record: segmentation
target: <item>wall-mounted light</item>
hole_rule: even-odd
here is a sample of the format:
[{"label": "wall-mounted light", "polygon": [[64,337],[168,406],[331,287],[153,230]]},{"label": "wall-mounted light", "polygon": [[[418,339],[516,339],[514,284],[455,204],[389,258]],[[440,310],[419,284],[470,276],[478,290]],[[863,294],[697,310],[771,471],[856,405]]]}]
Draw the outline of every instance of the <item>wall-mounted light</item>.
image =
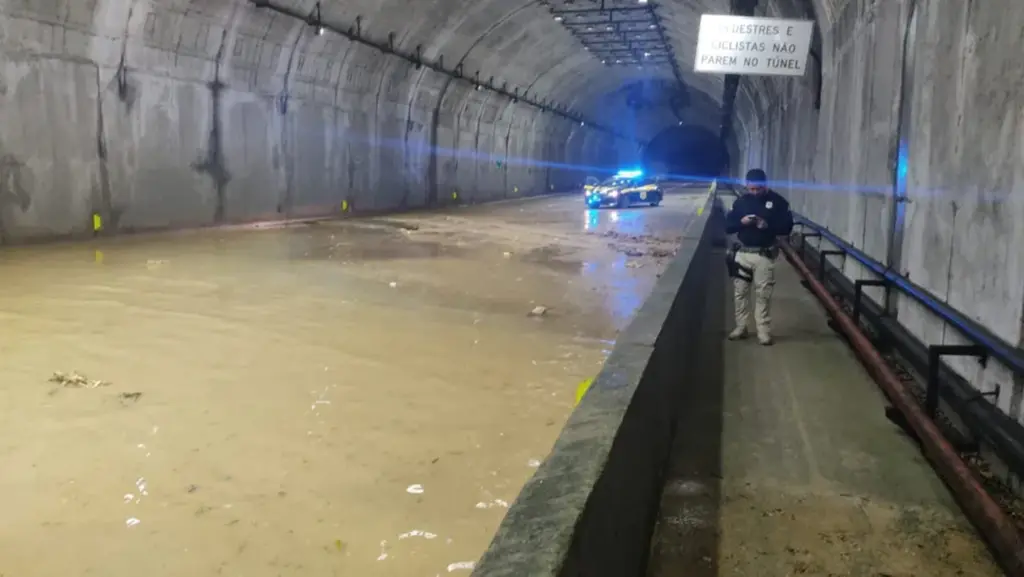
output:
[{"label": "wall-mounted light", "polygon": [[316,36],[322,36],[325,31],[322,21],[321,5],[319,1],[315,5],[313,10],[308,19],[308,24],[314,28]]}]

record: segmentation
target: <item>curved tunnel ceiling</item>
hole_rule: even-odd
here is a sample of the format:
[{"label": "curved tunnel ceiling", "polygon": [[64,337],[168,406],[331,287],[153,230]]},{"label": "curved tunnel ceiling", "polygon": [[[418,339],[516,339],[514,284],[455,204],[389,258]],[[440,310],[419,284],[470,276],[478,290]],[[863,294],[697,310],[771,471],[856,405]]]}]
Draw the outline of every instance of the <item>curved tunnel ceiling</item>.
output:
[{"label": "curved tunnel ceiling", "polygon": [[[671,67],[626,67],[605,65],[551,15],[554,0],[150,0],[56,1],[52,3],[5,5],[5,14],[39,23],[40,29],[11,32],[2,40],[14,52],[75,53],[97,64],[100,82],[123,93],[120,98],[131,106],[131,72],[142,71],[157,78],[230,86],[269,99],[308,98],[348,110],[375,108],[412,124],[437,123],[437,117],[473,117],[486,123],[498,121],[550,136],[550,142],[571,142],[582,130],[577,124],[513,104],[504,96],[413,66],[410,62],[332,32],[317,36],[307,21],[270,10],[268,3],[297,15],[318,13],[324,23],[335,29],[354,31],[379,43],[392,42],[397,51],[420,51],[424,60],[444,63],[445,68],[460,67],[465,78],[492,82],[531,99],[560,105],[589,121],[607,125],[626,137],[628,147],[649,140],[666,127],[681,123],[713,127],[721,122],[724,77],[691,72],[700,14],[740,12],[756,0],[651,0],[678,65],[689,103],[681,110],[663,93],[679,86]],[[757,15],[801,17],[832,14],[838,0],[763,0],[754,9]],[[753,116],[769,102],[777,81],[748,82],[737,101],[737,117]],[[45,34],[45,27],[56,25],[83,34],[76,49],[74,35]],[[557,0],[560,5],[596,6],[601,0]],[[642,0],[604,0],[609,5],[634,5]],[[608,146],[594,141],[579,146]]]},{"label": "curved tunnel ceiling", "polygon": [[[667,104],[635,109],[622,98],[613,98],[624,87],[638,82],[653,86],[675,87],[675,77],[669,66],[637,68],[606,65],[583,49],[581,42],[551,16],[552,2],[543,0],[448,0],[441,2],[407,0],[263,0],[301,14],[314,14],[318,3],[323,22],[342,29],[358,29],[365,36],[383,42],[392,37],[395,46],[410,53],[420,46],[425,60],[442,61],[449,69],[461,64],[464,76],[489,81],[534,99],[562,105],[588,119],[611,125],[627,136],[646,141],[671,123],[718,118],[724,83],[721,75],[696,74],[691,71],[701,13],[729,13],[747,0],[665,0],[653,3],[679,66],[690,102],[684,119]],[[257,7],[259,0],[153,0],[155,4],[185,21],[189,14],[202,13],[258,43],[270,43],[285,48],[276,52],[278,70],[286,70],[291,58],[322,60],[324,81],[342,83],[372,72],[383,72],[380,77],[394,83],[420,84],[414,69],[400,59],[362,47],[331,33],[316,37],[303,22]],[[806,0],[763,0],[757,12],[763,15],[806,17]],[[600,7],[600,0],[558,0],[559,6]],[[817,14],[831,14],[835,0],[814,0]],[[605,0],[607,7],[636,6],[639,0]],[[472,85],[461,83],[448,89],[464,98]]]}]

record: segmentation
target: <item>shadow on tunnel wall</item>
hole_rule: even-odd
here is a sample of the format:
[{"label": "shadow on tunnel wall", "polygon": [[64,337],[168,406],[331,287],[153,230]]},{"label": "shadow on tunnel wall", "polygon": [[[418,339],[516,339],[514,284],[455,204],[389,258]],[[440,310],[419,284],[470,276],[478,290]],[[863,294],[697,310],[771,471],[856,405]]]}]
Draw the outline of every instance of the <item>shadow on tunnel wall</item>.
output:
[{"label": "shadow on tunnel wall", "polygon": [[718,135],[705,127],[690,125],[668,127],[653,138],[645,149],[643,161],[649,172],[669,175],[682,179],[708,179],[716,177],[723,173],[729,163],[729,153]]},{"label": "shadow on tunnel wall", "polygon": [[[725,291],[709,279],[721,279],[715,241],[724,235],[722,205],[712,200],[685,236],[676,259],[667,269],[629,327],[621,333],[607,362],[564,428],[551,453],[520,493],[474,572],[474,577],[604,577],[641,576],[647,573],[664,485],[669,481],[664,505],[700,507],[701,518],[671,551],[655,545],[655,551],[675,567],[687,567],[686,574],[713,575],[717,551],[722,389],[721,371],[722,339],[704,337],[724,331],[721,302]],[[676,537],[659,531],[670,542]],[[691,491],[674,491],[679,487],[689,487]]]}]

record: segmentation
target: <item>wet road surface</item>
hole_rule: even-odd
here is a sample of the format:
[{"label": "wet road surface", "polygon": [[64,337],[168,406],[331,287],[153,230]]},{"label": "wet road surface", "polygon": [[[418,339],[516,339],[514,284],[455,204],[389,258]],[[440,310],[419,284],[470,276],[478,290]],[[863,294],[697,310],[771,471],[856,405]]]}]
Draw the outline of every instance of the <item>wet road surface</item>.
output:
[{"label": "wet road surface", "polygon": [[401,577],[467,574],[519,489],[548,451],[572,407],[577,383],[596,374],[614,339],[646,296],[705,196],[703,190],[669,196],[662,207],[588,211],[578,197],[558,197],[384,218],[328,222],[272,230],[195,232],[10,249],[0,253],[0,458],[0,574],[15,576],[348,575]]}]

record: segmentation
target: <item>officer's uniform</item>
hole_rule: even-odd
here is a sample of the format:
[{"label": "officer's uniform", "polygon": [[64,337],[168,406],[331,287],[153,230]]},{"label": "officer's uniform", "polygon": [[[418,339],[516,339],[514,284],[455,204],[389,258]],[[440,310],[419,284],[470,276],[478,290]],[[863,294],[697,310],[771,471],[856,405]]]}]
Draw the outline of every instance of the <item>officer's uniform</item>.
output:
[{"label": "officer's uniform", "polygon": [[[794,225],[788,201],[769,188],[758,194],[745,194],[737,198],[726,218],[727,233],[736,235],[738,242],[729,253],[730,273],[734,278],[735,318],[736,328],[729,337],[735,339],[745,337],[750,314],[749,297],[751,283],[755,288],[755,304],[754,315],[758,338],[763,345],[771,344],[771,329],[770,302],[774,285],[774,269],[779,250],[776,244],[777,237],[789,235]],[[759,229],[756,224],[744,225],[741,221],[746,215],[756,215],[767,222],[767,228]]]}]

